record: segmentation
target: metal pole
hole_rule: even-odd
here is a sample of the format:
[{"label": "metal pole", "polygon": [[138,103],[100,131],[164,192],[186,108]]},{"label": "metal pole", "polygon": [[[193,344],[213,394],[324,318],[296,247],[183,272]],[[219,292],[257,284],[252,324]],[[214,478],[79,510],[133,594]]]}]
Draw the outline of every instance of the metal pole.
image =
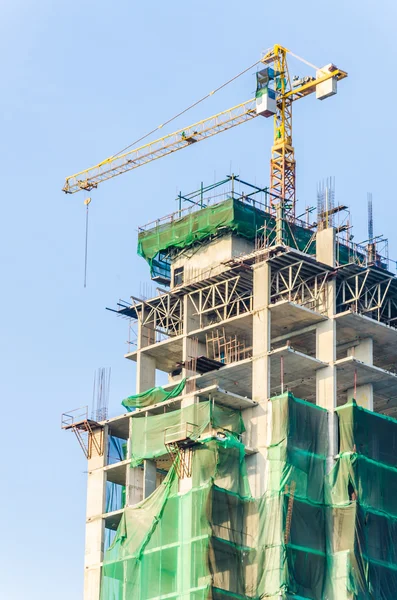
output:
[{"label": "metal pole", "polygon": [[88,251],[88,223],[89,209],[89,205],[91,202],[91,198],[87,198],[87,199],[83,201],[86,206],[86,221],[85,242],[85,255],[84,276],[84,288],[86,288],[87,278],[87,263],[88,255],[87,257]]},{"label": "metal pole", "polygon": [[285,393],[284,392],[284,358],[282,355],[280,358],[280,369],[281,387],[281,394]]},{"label": "metal pole", "polygon": [[357,386],[357,369],[355,369],[354,376],[354,400],[356,400]]}]

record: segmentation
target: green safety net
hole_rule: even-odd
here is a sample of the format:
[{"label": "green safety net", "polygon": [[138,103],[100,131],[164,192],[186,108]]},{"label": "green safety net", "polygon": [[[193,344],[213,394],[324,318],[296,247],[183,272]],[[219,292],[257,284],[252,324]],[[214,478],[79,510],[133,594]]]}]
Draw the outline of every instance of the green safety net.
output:
[{"label": "green safety net", "polygon": [[133,395],[123,400],[122,405],[130,412],[134,410],[151,406],[158,403],[163,402],[181,395],[185,387],[186,381],[185,377],[174,389],[168,392],[162,387],[155,387],[139,394]]},{"label": "green safety net", "polygon": [[[151,266],[157,256],[167,250],[174,249],[184,249],[195,243],[200,242],[220,233],[232,232],[247,239],[254,240],[258,234],[258,230],[266,224],[267,232],[271,240],[275,235],[275,220],[270,214],[256,207],[236,199],[230,198],[224,201],[193,212],[186,216],[147,230],[140,231],[138,235],[138,254],[146,259]],[[285,232],[286,242],[293,247],[298,244],[299,248],[313,254],[316,248],[311,244],[312,232],[308,229],[292,225],[287,227]]]},{"label": "green safety net", "polygon": [[194,434],[197,438],[211,425],[216,428],[222,428],[240,435],[244,430],[244,424],[240,412],[219,406],[209,401],[205,401],[197,404],[193,404],[181,409],[161,414],[132,419],[132,424],[130,448],[131,448],[131,463],[133,467],[138,465],[145,459],[152,459],[168,453],[164,443],[165,431],[172,427],[182,426],[187,423],[194,426]]},{"label": "green safety net", "polygon": [[157,598],[204,600],[211,598],[220,600],[254,597],[246,595],[245,570],[253,566],[255,551],[251,545],[259,535],[253,524],[249,534],[243,524],[249,516],[249,508],[251,503],[244,464],[244,447],[232,433],[226,432],[223,440],[209,438],[198,445],[193,453],[191,489],[183,494],[179,494],[179,482],[173,466],[164,481],[152,495],[136,506],[126,508],[113,543],[105,555],[102,577],[101,600],[147,600]]},{"label": "green safety net", "polygon": [[326,569],[325,535],[324,483],[327,448],[327,411],[315,405],[296,398],[290,392],[272,399],[272,417],[271,438],[268,450],[269,477],[266,501],[268,518],[277,523],[277,529],[271,530],[271,538],[265,540],[266,547],[263,591],[270,597],[278,598],[281,591],[287,598],[290,593],[295,598],[321,599]]},{"label": "green safety net", "polygon": [[[263,227],[270,246],[275,238],[275,219],[271,214],[255,206],[255,201],[250,205],[235,198],[230,198],[224,201],[214,204],[181,217],[146,230],[140,230],[138,236],[138,254],[147,260],[151,268],[152,274],[161,267],[169,269],[169,265],[164,264],[164,255],[171,250],[184,249],[191,246],[197,242],[203,242],[217,235],[230,232],[250,240],[255,240],[259,230]],[[298,224],[286,222],[283,238],[286,245],[312,255],[316,254],[316,242],[311,229]],[[353,260],[352,251],[348,246],[339,243],[337,247],[337,259],[340,264],[347,264]]]},{"label": "green safety net", "polygon": [[[340,451],[334,468],[327,475],[328,434],[329,413],[288,393],[271,400],[272,423],[266,471],[267,491],[262,497],[252,498],[249,484],[250,463],[246,463],[245,450],[239,438],[242,430],[240,412],[231,410],[219,413],[206,402],[196,405],[194,417],[203,429],[192,450],[192,480],[179,480],[173,467],[155,492],[139,504],[125,509],[113,543],[105,555],[102,575],[101,600],[225,600],[233,598],[239,600],[391,600],[397,599],[397,487],[397,456],[394,450],[397,440],[397,421],[371,413],[350,403],[337,410]],[[143,422],[155,419],[149,427],[152,442],[157,435],[161,442],[150,447],[142,446],[132,462],[164,452],[163,435],[171,412],[146,418],[133,418],[133,424],[141,424],[132,434],[139,436]],[[192,418],[191,408],[187,407],[174,416],[174,424]],[[223,436],[214,433],[209,425],[222,428]]]},{"label": "green safety net", "polygon": [[138,235],[138,254],[146,259],[150,263],[162,251],[172,249],[183,249],[193,244],[204,240],[222,231],[233,231],[238,234],[249,239],[254,239],[258,229],[264,225],[265,213],[241,202],[232,198],[191,213],[186,216],[158,226],[148,230],[140,231]]},{"label": "green safety net", "polygon": [[328,542],[331,565],[327,593],[332,600],[346,599],[363,600],[391,600],[397,596],[397,420],[365,410],[353,401],[337,409],[339,428],[340,452],[335,466],[329,475],[326,488],[329,514],[328,523]]}]

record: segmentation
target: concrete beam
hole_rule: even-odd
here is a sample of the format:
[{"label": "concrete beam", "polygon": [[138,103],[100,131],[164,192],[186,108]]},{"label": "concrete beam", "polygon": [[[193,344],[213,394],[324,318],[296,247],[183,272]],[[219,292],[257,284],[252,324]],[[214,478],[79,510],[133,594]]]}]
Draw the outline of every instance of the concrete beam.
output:
[{"label": "concrete beam", "polygon": [[304,335],[304,334],[316,331],[317,327],[316,325],[310,325],[308,326],[300,329],[272,338],[271,343],[272,344],[274,344],[291,339],[294,337]]}]

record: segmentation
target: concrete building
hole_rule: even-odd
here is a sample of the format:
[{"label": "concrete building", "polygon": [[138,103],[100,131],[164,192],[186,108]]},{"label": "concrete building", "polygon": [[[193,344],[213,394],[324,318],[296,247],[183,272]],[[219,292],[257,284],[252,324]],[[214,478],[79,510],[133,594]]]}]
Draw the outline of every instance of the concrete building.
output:
[{"label": "concrete building", "polygon": [[[166,373],[169,383],[162,388],[166,398],[154,396],[146,405],[99,423],[75,419],[69,426],[89,438],[84,600],[171,598],[257,598],[261,597],[288,598],[300,591],[305,598],[373,598],[353,592],[348,581],[356,571],[354,532],[349,549],[336,547],[332,534],[324,533],[323,554],[341,559],[332,572],[323,573],[321,586],[297,581],[299,574],[294,574],[294,585],[285,575],[289,558],[288,549],[299,493],[294,480],[280,482],[279,491],[286,499],[278,533],[280,545],[273,567],[257,558],[244,568],[243,583],[233,583],[232,566],[224,567],[221,579],[212,567],[209,573],[186,586],[179,575],[197,560],[192,543],[180,542],[169,571],[177,572],[175,583],[144,593],[143,573],[137,587],[129,586],[125,558],[112,559],[125,567],[112,593],[101,591],[105,553],[128,510],[152,496],[163,484],[173,463],[177,462],[178,498],[188,497],[194,483],[191,461],[199,442],[221,436],[223,429],[211,420],[198,430],[198,423],[184,420],[184,413],[205,403],[241,413],[246,431],[233,434],[244,449],[244,467],[252,498],[265,498],[272,486],[272,463],[269,458],[275,407],[271,398],[289,395],[326,410],[327,436],[324,479],[334,470],[341,450],[337,411],[354,397],[356,406],[393,418],[397,415],[397,328],[397,281],[377,255],[377,262],[370,262],[365,252],[342,239],[342,234],[327,222],[323,227],[284,220],[282,213],[271,214],[266,206],[233,192],[233,198],[155,223],[139,233],[140,254],[149,259],[153,278],[161,283],[158,295],[148,300],[132,299],[130,304],[118,307],[118,313],[137,322],[137,347],[124,358],[136,362],[136,396],[156,388],[156,372]],[[134,436],[154,417],[169,416],[178,411],[177,427],[164,423],[163,453],[142,450],[141,463],[132,462]],[[360,502],[358,487],[346,481],[347,506]],[[278,571],[273,583],[260,583],[260,571]],[[109,488],[120,491],[118,505],[110,505]],[[108,460],[116,439],[119,449],[119,458]],[[245,512],[242,529],[246,534],[251,526]],[[148,578],[162,577],[152,564]],[[183,381],[183,388],[178,396],[171,394]],[[328,513],[321,527],[330,528]],[[329,579],[338,580],[338,589],[331,586]],[[349,529],[346,518],[339,532]],[[368,551],[363,559],[374,565]],[[271,544],[266,541],[263,545],[265,555]],[[351,453],[361,452],[355,443]],[[296,539],[293,552],[300,553]],[[156,569],[167,569],[160,562]]]}]

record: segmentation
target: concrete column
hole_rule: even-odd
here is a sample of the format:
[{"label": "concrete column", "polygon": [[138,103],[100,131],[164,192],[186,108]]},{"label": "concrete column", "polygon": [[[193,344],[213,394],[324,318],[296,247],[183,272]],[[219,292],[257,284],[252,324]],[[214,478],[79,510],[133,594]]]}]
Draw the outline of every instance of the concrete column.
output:
[{"label": "concrete column", "polygon": [[192,562],[194,558],[192,555],[192,535],[195,530],[194,515],[197,520],[197,512],[194,507],[195,497],[191,491],[192,487],[192,478],[183,478],[179,480],[179,495],[180,502],[178,516],[178,523],[175,523],[179,530],[178,535],[180,542],[178,549],[178,560],[179,566],[177,571],[178,575],[177,587],[178,593],[178,597],[182,600],[189,600],[195,594],[185,591],[190,588],[191,583],[192,569]]},{"label": "concrete column", "polygon": [[131,468],[130,466],[127,466],[127,492],[126,503],[129,507],[139,503],[143,498],[143,469],[140,467]]},{"label": "concrete column", "polygon": [[[132,468],[127,464],[126,483],[126,502],[127,506],[132,506],[140,502],[143,498],[143,467],[136,467]],[[133,417],[129,419],[129,435],[127,457],[129,460],[131,457],[131,446],[130,439],[131,441]]]},{"label": "concrete column", "polygon": [[[331,470],[334,464],[334,458],[337,453],[337,424],[334,410],[337,405],[337,377],[335,364],[336,356],[336,325],[334,317],[336,312],[336,280],[331,280],[326,285],[326,312],[328,319],[316,326],[316,357],[327,364],[326,368],[319,369],[316,373],[316,403],[329,411],[329,455],[327,461],[327,471]],[[317,233],[316,244],[317,260],[331,266],[335,266],[335,228],[329,228]]]},{"label": "concrete column", "polygon": [[336,265],[336,233],[335,228],[328,228],[321,231],[317,232],[316,239],[316,257],[317,261],[321,262],[327,265],[334,266]]},{"label": "concrete column", "polygon": [[[195,357],[206,354],[206,344],[199,342],[193,338],[189,337],[190,333],[200,328],[200,319],[199,315],[194,314],[195,309],[188,295],[186,294],[183,299],[183,332],[182,361],[186,363],[190,361]],[[185,367],[182,371],[182,377],[190,377],[197,374],[196,372]]]},{"label": "concrete column", "polygon": [[156,462],[153,460],[144,460],[143,481],[143,497],[146,498],[155,491],[156,487]]},{"label": "concrete column", "polygon": [[[97,454],[95,447],[92,450],[92,457],[88,461],[87,503],[86,516],[85,566],[84,583],[84,600],[99,600],[100,596],[101,570],[100,564],[103,560],[104,548],[104,533],[105,529],[104,525],[103,514],[105,510],[106,494],[106,474],[103,468],[106,464],[108,432],[108,428],[105,426],[104,437],[104,451],[102,457]],[[93,434],[99,438],[103,434],[99,429]]]},{"label": "concrete column", "polygon": [[[155,332],[143,325],[139,319],[138,324],[138,347],[137,360],[136,383],[136,394],[144,392],[151,388],[155,387],[156,377],[156,362],[154,358],[142,352],[142,349],[155,342]],[[153,461],[148,461],[144,460],[143,485],[143,498],[149,496],[155,488],[156,475],[155,462],[154,465],[154,476],[153,473]],[[138,478],[140,474],[136,473],[131,478]],[[141,316],[143,321],[144,316],[144,311]],[[145,463],[151,463],[148,465]]]},{"label": "concrete column", "polygon": [[[354,386],[347,391],[347,401],[350,401],[354,397],[357,403],[357,404],[369,410],[373,411],[373,384],[366,384],[362,385],[357,385],[355,391]],[[347,354],[349,356],[353,356],[357,359],[369,365],[373,365],[373,342],[372,338],[367,338],[362,340],[354,346],[348,349]]]},{"label": "concrete column", "polygon": [[155,342],[155,332],[142,324],[141,322],[144,318],[144,308],[138,321],[137,358],[136,383],[136,392],[137,394],[145,391],[155,386],[156,372],[156,362],[154,358],[140,351]]},{"label": "concrete column", "polygon": [[252,399],[258,402],[258,406],[244,411],[243,416],[246,428],[246,445],[259,450],[254,454],[246,458],[251,493],[255,496],[263,495],[266,488],[266,465],[268,438],[268,401],[270,394],[270,360],[268,354],[270,350],[271,330],[270,326],[271,320],[269,307],[270,297],[270,266],[268,262],[262,262],[254,266],[253,305],[253,327],[252,331],[253,339],[252,384]]}]

